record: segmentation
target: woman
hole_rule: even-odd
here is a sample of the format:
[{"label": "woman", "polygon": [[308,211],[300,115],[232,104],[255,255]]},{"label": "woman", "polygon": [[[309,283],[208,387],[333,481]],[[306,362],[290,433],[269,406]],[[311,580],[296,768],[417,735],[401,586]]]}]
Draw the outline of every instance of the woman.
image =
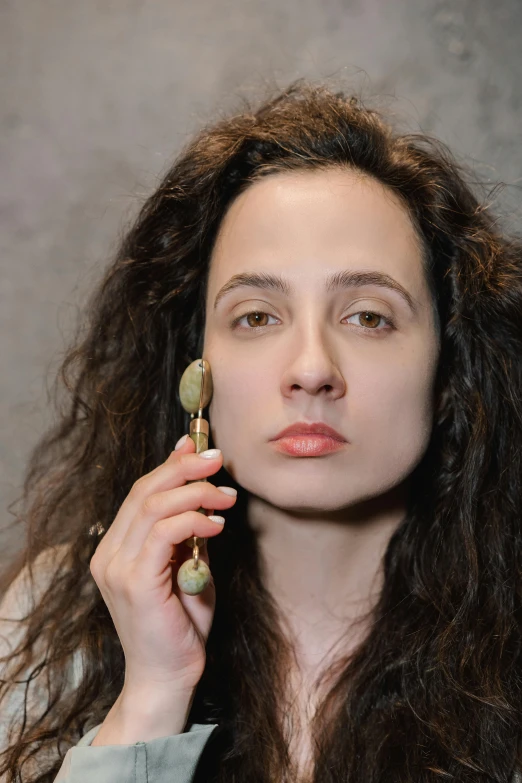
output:
[{"label": "woman", "polygon": [[[399,134],[377,112],[326,88],[299,81],[257,109],[220,120],[189,144],[142,210],[90,304],[88,329],[63,363],[62,376],[70,396],[59,423],[35,451],[26,479],[29,540],[23,569],[3,599],[4,636],[13,652],[4,658],[3,707],[14,716],[2,763],[6,781],[289,781],[511,781],[521,766],[522,684],[521,392],[522,388],[521,243],[502,234],[444,145],[419,134]],[[186,366],[203,356],[212,368],[214,391],[208,411],[212,441],[208,460],[196,454],[177,389]],[[190,535],[206,537],[213,582],[199,596],[180,593],[175,577]],[[283,429],[300,424],[304,433],[281,438]],[[200,506],[227,520],[225,525],[198,512]]]}]

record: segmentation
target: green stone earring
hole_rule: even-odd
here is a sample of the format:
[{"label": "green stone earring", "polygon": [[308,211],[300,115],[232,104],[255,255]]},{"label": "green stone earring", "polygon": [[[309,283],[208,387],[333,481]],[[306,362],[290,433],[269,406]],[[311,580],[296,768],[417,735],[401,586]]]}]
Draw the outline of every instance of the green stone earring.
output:
[{"label": "green stone earring", "polygon": [[[189,436],[195,443],[197,454],[208,449],[209,423],[202,416],[202,411],[209,403],[212,396],[213,388],[212,377],[208,361],[201,359],[197,359],[189,365],[183,374],[179,386],[179,395],[182,406],[191,416]],[[193,556],[182,564],[178,570],[177,581],[180,590],[189,595],[195,595],[200,593],[209,585],[211,575],[209,567],[199,556],[200,547],[206,545],[206,539],[194,536],[183,542],[193,549]],[[206,514],[206,510],[201,507],[197,511]],[[206,481],[206,478],[197,480]]]}]

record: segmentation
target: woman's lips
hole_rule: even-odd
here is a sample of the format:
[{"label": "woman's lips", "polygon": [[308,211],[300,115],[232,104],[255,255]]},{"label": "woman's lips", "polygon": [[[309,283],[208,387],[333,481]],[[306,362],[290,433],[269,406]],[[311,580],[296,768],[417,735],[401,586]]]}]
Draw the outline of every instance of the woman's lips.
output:
[{"label": "woman's lips", "polygon": [[278,451],[294,456],[305,457],[319,456],[342,449],[346,442],[344,442],[322,434],[296,434],[285,436],[271,442]]}]

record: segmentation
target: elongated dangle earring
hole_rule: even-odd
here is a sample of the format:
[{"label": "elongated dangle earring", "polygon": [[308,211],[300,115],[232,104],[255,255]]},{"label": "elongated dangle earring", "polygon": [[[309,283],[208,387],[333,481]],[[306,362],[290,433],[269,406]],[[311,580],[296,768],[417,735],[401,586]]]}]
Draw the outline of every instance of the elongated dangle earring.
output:
[{"label": "elongated dangle earring", "polygon": [[[209,423],[202,416],[202,411],[209,403],[212,396],[213,388],[212,378],[209,363],[203,359],[197,359],[188,366],[181,379],[179,389],[180,400],[183,407],[191,416],[189,435],[196,445],[196,454],[208,449]],[[206,588],[210,581],[211,572],[206,562],[200,559],[199,554],[200,547],[206,545],[206,539],[194,536],[183,542],[188,546],[193,548],[192,558],[184,562],[178,570],[177,581],[180,590],[189,595],[195,595],[200,593]],[[200,506],[199,512],[206,514],[206,510]],[[207,481],[204,477],[195,481]],[[194,483],[194,479],[186,483]]]}]

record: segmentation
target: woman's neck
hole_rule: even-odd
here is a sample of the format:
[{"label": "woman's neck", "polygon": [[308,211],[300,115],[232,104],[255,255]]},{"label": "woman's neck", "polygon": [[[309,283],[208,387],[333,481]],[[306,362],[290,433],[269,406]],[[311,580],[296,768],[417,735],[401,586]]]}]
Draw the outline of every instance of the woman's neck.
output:
[{"label": "woman's neck", "polygon": [[250,525],[257,532],[265,585],[279,608],[283,623],[289,630],[301,674],[306,676],[315,674],[336,642],[343,640],[340,652],[344,655],[359,642],[366,627],[355,622],[373,608],[382,587],[382,559],[390,538],[406,515],[407,487],[403,484],[382,496],[337,512],[313,515],[279,509],[253,495],[248,500],[248,517]]}]

